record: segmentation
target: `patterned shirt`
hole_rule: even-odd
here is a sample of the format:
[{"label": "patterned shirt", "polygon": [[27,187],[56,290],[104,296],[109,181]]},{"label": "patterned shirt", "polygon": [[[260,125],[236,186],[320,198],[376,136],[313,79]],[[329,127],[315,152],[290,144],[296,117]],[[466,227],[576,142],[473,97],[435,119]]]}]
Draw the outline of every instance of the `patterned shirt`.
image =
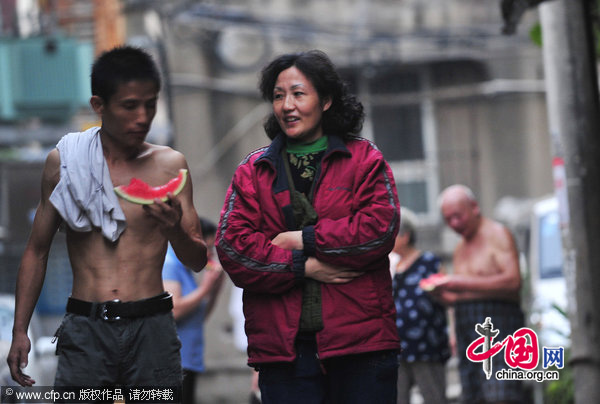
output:
[{"label": "patterned shirt", "polygon": [[430,298],[418,285],[419,281],[439,271],[441,264],[440,259],[430,252],[424,252],[406,271],[393,274],[393,295],[397,313],[396,318],[396,324],[401,342],[402,351],[399,355],[399,359],[407,362],[422,361],[430,361],[445,362],[450,356],[448,340],[446,315],[444,307]]},{"label": "patterned shirt", "polygon": [[328,142],[327,136],[324,136],[309,144],[291,144],[288,142],[286,149],[288,155],[288,159],[295,188],[299,192],[303,193],[308,197],[316,175],[319,166],[322,158],[327,148]]}]

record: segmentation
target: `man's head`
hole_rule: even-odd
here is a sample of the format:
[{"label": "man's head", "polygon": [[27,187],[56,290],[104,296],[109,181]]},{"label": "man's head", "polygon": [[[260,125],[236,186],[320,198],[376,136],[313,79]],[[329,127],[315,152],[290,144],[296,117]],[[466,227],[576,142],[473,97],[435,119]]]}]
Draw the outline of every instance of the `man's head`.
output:
[{"label": "man's head", "polygon": [[477,229],[481,216],[480,208],[473,192],[467,187],[463,185],[452,185],[444,190],[441,194],[439,200],[439,204],[442,215],[447,225],[459,234],[467,239],[474,235]]},{"label": "man's head", "polygon": [[100,55],[92,66],[91,79],[91,87],[92,95],[100,97],[104,102],[108,102],[112,96],[116,93],[119,85],[133,81],[148,81],[154,83],[157,93],[161,86],[161,80],[159,71],[154,61],[150,55],[142,49],[130,46],[120,46],[107,51]]},{"label": "man's head", "polygon": [[128,46],[115,48],[102,54],[97,60],[92,68],[92,96],[89,103],[102,121],[102,133],[104,140],[128,148],[137,148],[143,145],[156,113],[157,103],[161,82],[158,70],[150,55],[141,49]]}]

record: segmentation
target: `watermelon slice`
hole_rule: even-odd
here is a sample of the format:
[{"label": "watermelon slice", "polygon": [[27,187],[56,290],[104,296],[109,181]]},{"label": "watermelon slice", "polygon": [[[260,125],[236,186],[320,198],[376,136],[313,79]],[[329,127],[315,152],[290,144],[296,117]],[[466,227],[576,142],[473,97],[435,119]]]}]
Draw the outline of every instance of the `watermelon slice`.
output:
[{"label": "watermelon slice", "polygon": [[153,204],[155,199],[157,198],[164,202],[168,199],[166,194],[171,193],[175,196],[182,191],[186,183],[187,177],[187,169],[180,169],[178,176],[170,180],[165,184],[160,186],[152,187],[140,179],[132,178],[128,186],[121,185],[114,188],[115,193],[122,198],[133,203],[142,204]]},{"label": "watermelon slice", "polygon": [[424,290],[424,291],[429,292],[433,291],[438,285],[444,282],[445,278],[445,274],[438,273],[434,274],[433,274],[426,278],[419,281],[419,287]]}]

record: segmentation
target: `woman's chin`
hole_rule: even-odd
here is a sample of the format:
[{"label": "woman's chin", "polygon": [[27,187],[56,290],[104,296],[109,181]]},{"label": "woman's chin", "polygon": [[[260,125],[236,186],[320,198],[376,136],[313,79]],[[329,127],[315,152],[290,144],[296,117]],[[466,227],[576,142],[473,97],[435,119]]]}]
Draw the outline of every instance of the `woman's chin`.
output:
[{"label": "woman's chin", "polygon": [[308,134],[304,132],[300,133],[295,131],[284,131],[288,139],[294,142],[303,143],[309,143],[317,140],[320,136],[321,135],[309,134]]}]

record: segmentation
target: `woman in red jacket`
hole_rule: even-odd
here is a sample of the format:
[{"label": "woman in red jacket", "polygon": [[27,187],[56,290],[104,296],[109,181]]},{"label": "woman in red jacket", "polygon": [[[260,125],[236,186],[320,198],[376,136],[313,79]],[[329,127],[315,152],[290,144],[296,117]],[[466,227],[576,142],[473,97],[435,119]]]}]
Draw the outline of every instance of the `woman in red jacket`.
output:
[{"label": "woman in red jacket", "polygon": [[235,284],[244,289],[245,330],[248,337],[249,365],[259,369],[259,382],[263,403],[396,403],[397,351],[399,347],[389,273],[388,254],[393,247],[400,217],[397,193],[391,170],[376,146],[368,140],[355,136],[361,131],[364,115],[362,105],[350,94],[327,55],[319,50],[279,56],[263,69],[260,84],[262,97],[272,104],[273,111],[264,125],[272,144],[249,154],[238,167],[226,196],[217,236],[219,259]]}]

